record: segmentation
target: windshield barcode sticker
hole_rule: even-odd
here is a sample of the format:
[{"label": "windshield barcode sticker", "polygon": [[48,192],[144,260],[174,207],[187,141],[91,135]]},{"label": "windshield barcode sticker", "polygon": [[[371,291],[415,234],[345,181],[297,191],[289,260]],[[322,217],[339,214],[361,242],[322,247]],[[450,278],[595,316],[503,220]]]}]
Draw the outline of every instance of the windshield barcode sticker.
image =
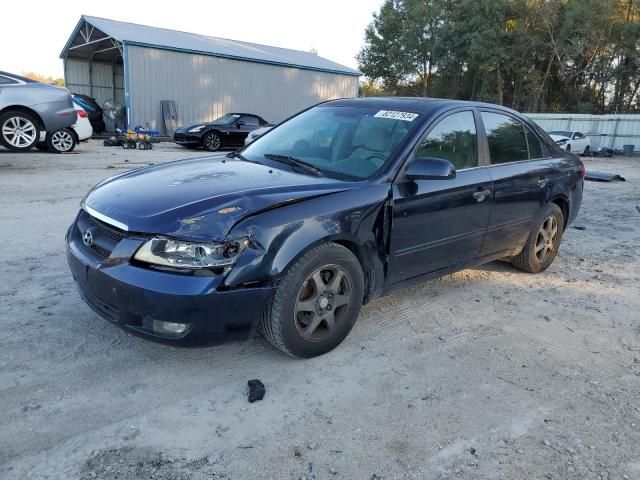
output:
[{"label": "windshield barcode sticker", "polygon": [[415,113],[395,111],[380,110],[373,116],[379,118],[385,118],[399,120],[408,121],[410,122],[419,116]]}]

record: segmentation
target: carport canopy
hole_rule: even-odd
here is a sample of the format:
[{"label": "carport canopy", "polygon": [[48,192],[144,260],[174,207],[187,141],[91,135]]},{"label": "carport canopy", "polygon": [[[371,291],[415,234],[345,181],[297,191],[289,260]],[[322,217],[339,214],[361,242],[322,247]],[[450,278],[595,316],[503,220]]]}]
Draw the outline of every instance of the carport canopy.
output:
[{"label": "carport canopy", "polygon": [[72,59],[86,60],[90,62],[114,63],[121,59],[122,55],[122,43],[97,28],[82,17],[61,53],[61,57]]}]

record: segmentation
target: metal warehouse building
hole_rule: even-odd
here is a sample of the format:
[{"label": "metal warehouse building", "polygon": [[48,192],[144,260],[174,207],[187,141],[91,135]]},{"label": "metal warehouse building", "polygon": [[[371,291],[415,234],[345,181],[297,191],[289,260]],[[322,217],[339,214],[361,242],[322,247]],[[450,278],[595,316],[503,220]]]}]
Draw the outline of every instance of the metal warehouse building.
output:
[{"label": "metal warehouse building", "polygon": [[91,95],[101,105],[108,99],[126,107],[129,127],[147,124],[162,130],[164,125],[161,100],[175,100],[179,124],[212,120],[228,112],[237,111],[259,114],[267,120],[277,122],[298,111],[320,101],[357,95],[359,72],[308,52],[261,45],[87,16],[82,16],[60,55],[63,60],[66,86],[73,92]]}]

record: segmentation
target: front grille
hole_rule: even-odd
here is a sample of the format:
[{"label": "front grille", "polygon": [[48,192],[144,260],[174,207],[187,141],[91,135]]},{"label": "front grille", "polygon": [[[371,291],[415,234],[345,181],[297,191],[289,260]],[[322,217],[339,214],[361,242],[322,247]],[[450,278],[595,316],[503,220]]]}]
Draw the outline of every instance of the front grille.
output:
[{"label": "front grille", "polygon": [[[101,260],[108,258],[116,247],[125,237],[126,233],[99,220],[82,210],[79,214],[77,224],[78,244],[83,248],[94,256]],[[91,231],[93,242],[90,246],[85,245],[82,238],[86,231]]]},{"label": "front grille", "polygon": [[124,234],[120,232],[113,229],[94,217],[89,216],[90,222],[95,225],[98,229],[101,235],[106,237],[118,243],[124,238]]},{"label": "front grille", "polygon": [[106,258],[110,256],[112,252],[112,251],[106,249],[94,244],[90,248],[99,255],[104,258]]}]

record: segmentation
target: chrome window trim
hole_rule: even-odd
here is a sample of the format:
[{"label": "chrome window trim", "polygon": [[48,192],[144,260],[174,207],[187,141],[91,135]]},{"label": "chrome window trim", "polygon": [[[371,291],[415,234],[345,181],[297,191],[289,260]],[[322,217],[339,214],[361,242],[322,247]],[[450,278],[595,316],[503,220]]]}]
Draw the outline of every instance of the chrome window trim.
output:
[{"label": "chrome window trim", "polygon": [[80,207],[84,210],[90,215],[105,223],[125,231],[130,231],[127,225],[123,223],[113,219],[99,212],[83,203]]}]

